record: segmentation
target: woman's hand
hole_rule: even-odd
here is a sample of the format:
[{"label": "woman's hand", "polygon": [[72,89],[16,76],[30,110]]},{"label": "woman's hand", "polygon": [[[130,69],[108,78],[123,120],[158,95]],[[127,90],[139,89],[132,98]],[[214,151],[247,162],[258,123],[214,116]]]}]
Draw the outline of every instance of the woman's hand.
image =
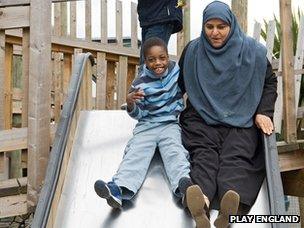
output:
[{"label": "woman's hand", "polygon": [[268,116],[261,114],[257,114],[255,118],[255,122],[257,126],[257,127],[261,129],[263,133],[268,134],[266,135],[271,135],[274,129],[274,128],[273,124],[271,120]]},{"label": "woman's hand", "polygon": [[141,100],[145,95],[143,90],[138,90],[140,89],[136,90],[128,94],[126,100],[127,105],[127,109],[130,113],[132,111],[134,107],[134,103],[137,101]]}]

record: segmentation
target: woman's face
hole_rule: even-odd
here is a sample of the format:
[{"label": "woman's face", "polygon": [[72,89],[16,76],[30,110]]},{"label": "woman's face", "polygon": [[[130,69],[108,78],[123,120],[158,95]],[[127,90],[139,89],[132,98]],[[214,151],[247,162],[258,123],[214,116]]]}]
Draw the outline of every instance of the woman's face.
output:
[{"label": "woman's face", "polygon": [[205,33],[210,44],[215,48],[219,48],[224,45],[225,42],[229,34],[230,28],[230,26],[225,22],[220,19],[210,19],[205,23],[204,28]]}]

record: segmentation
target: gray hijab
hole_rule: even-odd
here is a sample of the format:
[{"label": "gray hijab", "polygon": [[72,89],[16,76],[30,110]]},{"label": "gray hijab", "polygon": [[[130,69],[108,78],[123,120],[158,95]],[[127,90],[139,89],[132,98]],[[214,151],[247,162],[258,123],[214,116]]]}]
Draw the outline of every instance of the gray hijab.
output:
[{"label": "gray hijab", "polygon": [[259,104],[262,95],[267,65],[266,51],[265,47],[253,39],[246,36],[240,28],[234,15],[227,4],[219,1],[214,1],[207,6],[203,13],[203,26],[208,20],[217,18],[222,20],[230,25],[230,32],[224,45],[219,48],[215,48],[210,45],[203,28],[201,36],[190,43],[186,52],[184,62],[184,81],[189,100],[194,107],[205,121],[211,125],[222,125],[238,127],[251,127],[253,123],[252,117],[253,117]]}]

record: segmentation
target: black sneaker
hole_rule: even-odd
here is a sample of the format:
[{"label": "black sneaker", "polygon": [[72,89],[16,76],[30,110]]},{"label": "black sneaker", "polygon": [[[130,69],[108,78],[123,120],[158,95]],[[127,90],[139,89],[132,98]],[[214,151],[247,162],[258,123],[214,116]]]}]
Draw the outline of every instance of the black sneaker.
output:
[{"label": "black sneaker", "polygon": [[97,180],[94,185],[95,192],[96,192],[98,196],[107,200],[108,205],[112,207],[113,208],[121,208],[122,206],[122,195],[120,187],[113,182],[111,182],[105,183],[105,182],[101,180]]}]

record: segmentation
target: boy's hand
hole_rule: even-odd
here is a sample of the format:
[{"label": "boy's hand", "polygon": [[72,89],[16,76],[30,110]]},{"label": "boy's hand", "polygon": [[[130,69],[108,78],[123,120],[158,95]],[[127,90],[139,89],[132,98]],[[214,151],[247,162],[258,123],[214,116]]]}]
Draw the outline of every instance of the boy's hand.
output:
[{"label": "boy's hand", "polygon": [[137,101],[141,100],[145,95],[143,90],[137,89],[136,90],[128,94],[126,99],[127,107],[127,108],[129,112],[133,110],[134,106],[134,103]]}]

